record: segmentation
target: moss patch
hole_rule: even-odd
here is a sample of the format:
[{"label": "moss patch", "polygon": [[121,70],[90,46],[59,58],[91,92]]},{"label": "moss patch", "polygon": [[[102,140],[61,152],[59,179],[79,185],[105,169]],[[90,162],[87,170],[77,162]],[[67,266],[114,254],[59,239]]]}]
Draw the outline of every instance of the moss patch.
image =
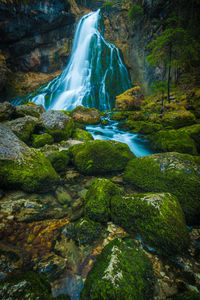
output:
[{"label": "moss patch", "polygon": [[153,247],[163,254],[167,255],[177,255],[185,252],[189,244],[189,236],[186,228],[185,219],[179,203],[176,197],[168,193],[162,193],[158,194],[154,193],[143,194],[127,195],[117,199],[117,202],[115,199],[111,201],[111,213],[113,222],[127,229],[140,234],[145,242]]},{"label": "moss patch", "polygon": [[200,172],[199,157],[197,157],[185,154],[175,153],[164,153],[162,154],[156,154],[134,159],[128,163],[125,171],[124,178],[127,182],[131,183],[133,186],[138,187],[144,191],[155,192],[169,192],[175,195],[178,199],[185,214],[187,223],[192,225],[199,224],[200,204]]},{"label": "moss patch", "polygon": [[46,133],[39,135],[32,135],[32,146],[35,148],[39,148],[45,146],[43,145],[48,145],[53,144],[54,140],[52,136]]},{"label": "moss patch", "polygon": [[118,142],[112,141],[106,141],[97,140],[93,141],[89,141],[89,142],[76,145],[70,148],[70,151],[73,159],[73,163],[76,167],[81,173],[90,175],[95,174],[105,174],[108,172],[120,171],[124,169],[127,163],[130,159],[134,157],[134,155],[126,144]]},{"label": "moss patch", "polygon": [[120,195],[120,189],[114,184],[110,181],[106,179],[101,179],[99,178],[94,182],[88,191],[86,195],[85,202],[85,215],[91,219],[100,222],[106,222],[110,220],[110,213],[111,199]]},{"label": "moss patch", "polygon": [[122,241],[118,239],[109,243],[98,257],[92,269],[88,275],[83,288],[80,299],[85,300],[101,299],[104,300],[118,299],[120,300],[125,299],[129,300],[136,299],[153,299],[153,281],[154,283],[153,275],[152,264],[144,252],[140,250],[130,241]]}]

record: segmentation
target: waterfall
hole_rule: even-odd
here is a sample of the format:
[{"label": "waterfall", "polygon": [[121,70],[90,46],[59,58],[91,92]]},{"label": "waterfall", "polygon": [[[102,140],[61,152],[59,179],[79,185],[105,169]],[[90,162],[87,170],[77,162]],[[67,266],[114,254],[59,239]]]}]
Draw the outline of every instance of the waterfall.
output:
[{"label": "waterfall", "polygon": [[120,57],[119,50],[112,44],[108,43],[98,29],[100,17],[100,10],[89,13],[81,18],[77,26],[74,39],[71,55],[68,63],[61,75],[53,80],[45,86],[41,87],[36,93],[30,95],[29,100],[42,105],[47,109],[64,110],[71,110],[80,105],[97,108],[102,111],[114,108],[114,102],[115,96],[121,93],[130,87],[130,82],[128,73]]}]

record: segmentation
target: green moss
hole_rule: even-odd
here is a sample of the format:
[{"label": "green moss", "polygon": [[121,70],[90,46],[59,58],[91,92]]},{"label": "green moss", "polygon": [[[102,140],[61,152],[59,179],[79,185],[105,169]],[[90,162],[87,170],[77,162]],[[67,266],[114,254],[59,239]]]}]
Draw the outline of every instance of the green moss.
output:
[{"label": "green moss", "polygon": [[76,128],[78,129],[75,129],[73,134],[72,137],[74,139],[82,141],[89,141],[94,139],[92,135],[92,134],[85,130],[80,129]]},{"label": "green moss", "polygon": [[32,272],[23,272],[25,273],[20,273],[13,276],[5,279],[0,282],[2,300],[11,299],[15,300],[14,299],[18,300],[19,299],[23,300],[28,299],[32,300],[36,299],[41,300],[60,299],[70,299],[70,297],[66,295],[61,295],[57,297],[53,297],[51,294],[51,286],[49,282],[45,276],[43,275]]},{"label": "green moss", "polygon": [[189,236],[186,228],[185,219],[179,203],[176,197],[168,193],[162,193],[158,194],[154,193],[143,194],[127,195],[116,200],[115,199],[111,201],[111,213],[113,222],[129,230],[140,234],[145,242],[163,254],[167,255],[175,255],[183,253],[187,250],[189,243]]},{"label": "green moss", "polygon": [[173,152],[186,153],[194,155],[197,155],[197,150],[196,145],[193,139],[186,133],[182,131],[174,130],[166,130],[164,131],[160,131],[152,136],[150,137],[151,141],[151,145],[153,149],[157,151],[168,152]]},{"label": "green moss", "polygon": [[163,115],[162,122],[163,126],[170,126],[176,129],[186,126],[188,126],[196,123],[196,119],[194,115],[191,112],[187,111],[175,111],[171,112],[168,112]]},{"label": "green moss", "polygon": [[110,181],[106,179],[100,179],[100,178],[96,180],[95,181],[89,189],[86,195],[85,202],[85,215],[91,219],[100,222],[106,222],[110,220],[110,213],[111,199],[114,197],[118,197],[120,194],[120,189],[114,184]]},{"label": "green moss", "polygon": [[175,195],[178,199],[185,214],[187,223],[192,225],[199,224],[200,204],[200,167],[198,163],[200,157],[197,157],[185,154],[175,153],[164,153],[162,154],[156,154],[134,159],[128,163],[125,171],[124,178],[125,180],[134,186],[148,192],[169,192]]},{"label": "green moss", "polygon": [[66,170],[68,166],[70,159],[69,153],[68,150],[61,150],[63,151],[59,151],[53,152],[48,154],[47,157],[50,161],[52,165],[57,172],[62,172]]},{"label": "green moss", "polygon": [[71,119],[70,121],[68,121],[64,130],[56,129],[52,129],[48,128],[44,129],[44,131],[50,134],[54,138],[55,142],[59,142],[66,139],[69,139],[72,135],[74,128],[74,123]]},{"label": "green moss", "polygon": [[139,121],[127,120],[125,123],[119,124],[119,128],[126,130],[129,130],[136,133],[147,134],[149,134],[162,130],[163,128],[161,124],[152,123],[152,122],[143,121]]},{"label": "green moss", "polygon": [[127,145],[119,142],[111,141],[106,141],[97,140],[93,141],[89,141],[89,142],[76,145],[70,148],[70,151],[73,159],[73,163],[76,167],[81,173],[90,175],[95,174],[105,174],[108,172],[120,171],[124,169],[128,161],[134,157],[133,153],[132,153]]},{"label": "green moss", "polygon": [[198,151],[200,152],[200,124],[195,124],[195,125],[184,127],[178,130],[178,132],[180,132],[184,133],[188,135],[195,141]]},{"label": "green moss", "polygon": [[46,133],[38,135],[32,135],[32,146],[35,148],[39,148],[45,146],[43,145],[48,145],[53,144],[54,140],[52,136]]},{"label": "green moss", "polygon": [[21,188],[22,190],[30,192],[47,190],[52,189],[53,185],[57,184],[59,180],[59,177],[53,168],[51,164],[47,158],[40,152],[36,150],[32,150],[29,154],[20,161],[2,160],[0,162],[0,186],[7,189],[14,188]]},{"label": "green moss", "polygon": [[173,300],[200,300],[200,293],[199,293],[195,291],[187,291],[185,292],[180,294],[173,297]]},{"label": "green moss", "polygon": [[127,114],[123,112],[118,112],[113,114],[112,114],[110,118],[112,120],[119,121],[123,121],[127,119]]},{"label": "green moss", "polygon": [[83,288],[80,299],[83,300],[93,299],[110,300],[116,299],[121,300],[127,299],[128,300],[136,299],[140,300],[144,299],[153,300],[153,286],[154,282],[152,264],[144,252],[136,247],[132,241],[123,241],[116,239],[108,244],[103,250],[102,252],[98,257],[92,269],[88,275]]},{"label": "green moss", "polygon": [[85,218],[82,218],[75,223],[70,223],[65,227],[64,231],[65,235],[69,236],[69,237],[74,239],[79,245],[89,244],[91,243],[98,237],[102,230],[102,226],[100,224],[89,219],[84,217]]}]

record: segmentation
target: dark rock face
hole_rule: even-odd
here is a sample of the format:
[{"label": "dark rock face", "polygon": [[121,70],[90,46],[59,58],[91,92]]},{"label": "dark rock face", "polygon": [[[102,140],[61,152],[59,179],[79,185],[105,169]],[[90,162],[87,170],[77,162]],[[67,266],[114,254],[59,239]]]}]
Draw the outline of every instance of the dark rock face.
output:
[{"label": "dark rock face", "polygon": [[116,45],[120,49],[126,66],[131,77],[131,81],[138,84],[142,87],[143,93],[147,94],[148,92],[149,85],[165,76],[165,70],[153,67],[149,65],[146,59],[149,53],[147,46],[153,39],[155,34],[161,30],[157,24],[157,19],[164,19],[167,14],[169,1],[165,1],[164,4],[156,0],[152,1],[147,0],[143,1],[144,14],[139,21],[128,19],[128,10],[133,5],[133,1],[125,1],[120,5],[109,6],[105,9],[103,14],[105,19],[104,22],[104,35],[106,40]]},{"label": "dark rock face", "polygon": [[0,48],[6,53],[7,65],[14,71],[21,71],[52,72],[64,66],[71,49],[71,42],[73,31],[73,25],[75,21],[75,16],[70,11],[70,5],[68,1],[59,0],[57,1],[38,1],[29,1],[25,4],[14,4],[7,1],[0,1],[0,17],[1,21],[0,28],[1,43]]}]

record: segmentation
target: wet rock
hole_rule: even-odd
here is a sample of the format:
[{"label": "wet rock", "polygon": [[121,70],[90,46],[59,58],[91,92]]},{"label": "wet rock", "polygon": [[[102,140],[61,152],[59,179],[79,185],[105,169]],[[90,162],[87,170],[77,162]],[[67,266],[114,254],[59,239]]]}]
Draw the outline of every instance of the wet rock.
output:
[{"label": "wet rock", "polygon": [[58,142],[64,139],[67,139],[71,137],[74,128],[74,124],[71,118],[62,112],[58,111],[49,110],[49,111],[43,113],[40,117],[40,125],[43,130],[53,136],[55,141]]},{"label": "wet rock", "polygon": [[72,199],[72,198],[68,192],[67,189],[61,186],[59,186],[56,190],[55,192],[58,202],[63,205],[69,205],[71,203]]},{"label": "wet rock", "polygon": [[108,141],[96,140],[92,141],[71,147],[69,150],[72,153],[73,163],[75,166],[81,173],[90,175],[105,174],[109,172],[120,171],[124,169],[127,163],[130,159],[134,157],[134,154],[132,153],[127,145],[119,142],[113,141]]},{"label": "wet rock", "polygon": [[15,111],[15,106],[14,106],[8,102],[2,102],[4,103],[0,103],[0,121],[8,120],[11,119]]},{"label": "wet rock", "polygon": [[145,243],[151,246],[163,254],[169,256],[181,254],[187,252],[189,244],[189,234],[186,227],[184,215],[176,197],[168,193],[148,193],[146,194],[141,194],[127,195],[117,198],[111,199],[111,213],[112,221],[126,229],[141,235]]},{"label": "wet rock", "polygon": [[85,107],[83,106],[77,106],[71,113],[71,115],[74,121],[77,122],[88,125],[94,125],[100,123],[101,119],[99,111],[97,109]]},{"label": "wet rock", "polygon": [[16,188],[20,188],[25,191],[32,192],[34,191],[52,189],[53,185],[57,184],[59,182],[59,178],[48,159],[40,152],[29,148],[21,141],[17,137],[9,128],[5,126],[0,124],[0,166],[0,186],[7,189]]},{"label": "wet rock", "polygon": [[42,105],[36,105],[35,103],[31,102],[30,102],[26,105],[17,105],[16,107],[15,116],[18,117],[23,117],[29,115],[34,117],[39,118],[42,113],[46,111]]},{"label": "wet rock", "polygon": [[177,197],[186,217],[186,222],[189,224],[199,224],[200,203],[199,199],[200,191],[200,173],[199,158],[191,155],[173,152],[171,153],[156,154],[134,159],[127,165],[124,176],[124,180],[130,183],[134,187],[139,188],[144,191],[153,192],[169,192]]},{"label": "wet rock", "polygon": [[63,299],[61,298],[54,298],[51,294],[51,288],[50,284],[45,276],[32,272],[27,272],[23,273],[20,273],[16,275],[2,281],[1,280],[0,287],[0,296],[2,300],[15,299],[50,299]]},{"label": "wet rock", "polygon": [[19,138],[20,139],[26,143],[29,144],[31,143],[30,138],[32,133],[33,133],[38,121],[38,119],[34,117],[30,116],[24,116],[26,117],[16,119],[11,121],[6,122],[5,125],[11,129]]},{"label": "wet rock", "polygon": [[88,244],[94,241],[99,235],[102,229],[102,226],[98,223],[93,221],[88,218],[82,218],[75,223],[70,223],[63,229],[62,233],[69,237],[70,238],[72,238],[80,245]]},{"label": "wet rock", "polygon": [[67,171],[65,177],[65,181],[68,183],[72,183],[77,182],[81,175],[76,170],[72,169],[68,170]]},{"label": "wet rock", "polygon": [[89,189],[86,195],[85,202],[85,215],[91,219],[96,221],[105,223],[111,219],[111,205],[112,199],[117,201],[117,198],[120,197],[120,189],[114,184],[110,181],[106,179],[97,179]]},{"label": "wet rock", "polygon": [[101,299],[125,299],[129,296],[132,300],[138,298],[145,299],[153,299],[153,272],[151,263],[143,251],[139,249],[130,241],[123,241],[116,239],[108,244],[103,250],[101,254],[98,257],[92,269],[89,273],[84,285],[80,299]]},{"label": "wet rock", "polygon": [[49,193],[40,195],[41,194],[29,194],[18,192],[10,192],[5,194],[5,196],[1,199],[0,204],[0,219],[3,220],[1,224],[6,223],[10,220],[14,220],[20,222],[30,222],[54,218],[60,218],[64,217],[68,215],[68,209],[62,206],[64,204],[60,204],[57,199],[54,195]]}]

